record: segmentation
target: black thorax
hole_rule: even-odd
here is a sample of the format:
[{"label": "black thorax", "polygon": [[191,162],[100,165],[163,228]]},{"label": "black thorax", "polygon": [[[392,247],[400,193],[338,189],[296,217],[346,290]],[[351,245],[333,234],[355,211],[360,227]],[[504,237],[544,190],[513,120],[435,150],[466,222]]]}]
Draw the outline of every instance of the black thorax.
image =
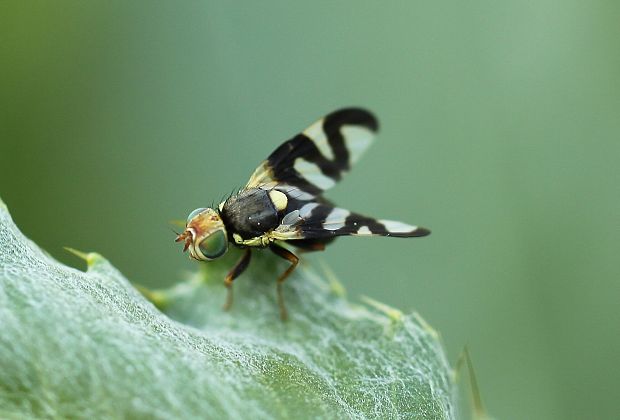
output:
[{"label": "black thorax", "polygon": [[240,235],[243,239],[248,239],[260,236],[279,225],[279,220],[278,213],[266,190],[255,188],[242,191],[238,194],[227,199],[221,211],[221,216],[225,224],[229,234],[236,233]]}]

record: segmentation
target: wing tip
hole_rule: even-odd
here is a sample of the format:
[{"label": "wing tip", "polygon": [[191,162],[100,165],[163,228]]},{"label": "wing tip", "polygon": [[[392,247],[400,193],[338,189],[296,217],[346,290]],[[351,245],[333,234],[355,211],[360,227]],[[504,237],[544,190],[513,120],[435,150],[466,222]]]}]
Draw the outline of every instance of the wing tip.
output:
[{"label": "wing tip", "polygon": [[382,224],[386,232],[385,236],[398,237],[421,237],[429,235],[432,232],[428,229],[423,227],[411,225],[405,223],[389,220],[381,219],[377,221]]},{"label": "wing tip", "polygon": [[422,237],[427,236],[431,234],[431,232],[429,229],[422,227],[417,227],[414,231],[410,232],[410,236],[413,237]]},{"label": "wing tip", "polygon": [[416,237],[422,237],[427,236],[431,234],[431,230],[421,227],[416,227],[415,229],[410,231],[404,232],[389,232],[384,236],[393,237],[403,238]]},{"label": "wing tip", "polygon": [[375,133],[379,131],[379,123],[377,117],[370,111],[362,107],[352,106],[354,107],[347,107],[336,110],[325,117],[326,121],[330,120],[342,124],[352,124],[364,126]]}]

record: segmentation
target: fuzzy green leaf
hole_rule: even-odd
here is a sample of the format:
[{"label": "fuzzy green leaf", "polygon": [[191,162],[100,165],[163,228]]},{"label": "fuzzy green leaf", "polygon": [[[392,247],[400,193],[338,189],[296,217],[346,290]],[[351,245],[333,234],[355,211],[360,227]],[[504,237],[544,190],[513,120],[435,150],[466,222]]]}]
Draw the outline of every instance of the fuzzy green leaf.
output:
[{"label": "fuzzy green leaf", "polygon": [[285,296],[291,320],[281,323],[275,301],[274,271],[286,267],[268,255],[254,260],[251,268],[235,283],[235,305],[230,313],[220,310],[226,294],[221,279],[235,254],[220,263],[202,264],[202,270],[169,290],[143,292],[165,313],[161,312],[129,283],[108,261],[96,254],[82,254],[89,266],[85,273],[57,263],[19,232],[0,200],[0,418],[44,417],[49,418],[286,418],[454,418],[454,387],[451,371],[435,333],[415,315],[406,315],[374,302],[366,307],[347,304],[337,283],[324,280],[309,267],[301,266],[285,285]]}]

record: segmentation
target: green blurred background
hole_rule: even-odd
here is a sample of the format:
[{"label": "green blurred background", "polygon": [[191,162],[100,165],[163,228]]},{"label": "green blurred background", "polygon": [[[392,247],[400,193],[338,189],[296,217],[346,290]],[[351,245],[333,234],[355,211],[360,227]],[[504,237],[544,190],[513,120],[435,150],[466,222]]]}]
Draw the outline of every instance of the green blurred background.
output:
[{"label": "green blurred background", "polygon": [[406,310],[416,309],[441,332],[453,362],[466,342],[471,348],[483,395],[491,414],[502,419],[555,419],[616,418],[620,361],[620,271],[618,261],[620,222],[620,3],[613,1],[548,0],[499,2],[478,0],[466,2],[315,2],[304,4],[253,2],[226,5],[222,2],[2,2],[0,6],[0,194],[23,231],[61,261],[80,266],[61,246],[101,252],[134,281],[155,286],[169,286],[194,265],[175,245],[169,223],[243,185],[255,166],[280,143],[328,112],[342,106],[362,105],[376,112],[383,124],[379,141],[330,197],[343,206],[372,215],[403,220],[433,228],[433,236],[420,240],[341,239],[325,254],[310,257],[312,262],[326,261],[355,298],[362,293]]}]

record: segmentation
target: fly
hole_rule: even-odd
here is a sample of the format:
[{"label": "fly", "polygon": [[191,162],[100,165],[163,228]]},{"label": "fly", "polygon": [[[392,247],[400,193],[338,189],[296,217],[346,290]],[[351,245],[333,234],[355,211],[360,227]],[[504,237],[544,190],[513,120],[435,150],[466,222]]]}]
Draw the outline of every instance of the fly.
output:
[{"label": "fly", "polygon": [[290,262],[290,266],[277,278],[277,296],[281,318],[286,320],[287,314],[282,292],[282,285],[298,264],[300,258],[280,244],[286,243],[307,251],[322,250],[338,236],[365,236],[418,237],[430,234],[428,229],[396,221],[372,218],[335,206],[323,197],[323,193],[334,186],[352,166],[373,141],[378,129],[378,121],[371,112],[358,108],[346,108],[331,113],[281,145],[255,170],[245,187],[214,208],[199,208],[189,214],[184,231],[176,237],[176,242],[184,242],[184,250],[193,258],[200,261],[211,261],[224,255],[231,244],[244,250],[243,255],[224,278],[228,293],[224,308],[229,310],[233,301],[232,286],[235,279],[248,267],[253,249],[266,248]]}]

